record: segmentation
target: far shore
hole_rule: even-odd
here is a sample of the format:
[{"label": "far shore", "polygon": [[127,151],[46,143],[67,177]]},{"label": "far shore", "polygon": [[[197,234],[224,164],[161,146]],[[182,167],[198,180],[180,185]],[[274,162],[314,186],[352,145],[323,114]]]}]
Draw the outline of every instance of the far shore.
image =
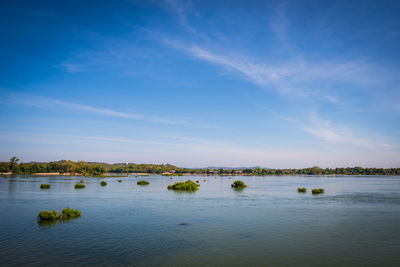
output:
[{"label": "far shore", "polygon": [[[42,176],[83,176],[83,174],[79,173],[67,173],[53,172],[50,172],[46,173],[35,173],[29,174],[27,175]],[[111,177],[121,175],[131,175],[144,176],[148,176],[151,174],[145,173],[105,173],[107,174],[100,175],[98,176],[105,177]],[[0,172],[0,175],[12,175],[12,172]],[[90,175],[88,176],[92,176],[94,175]]]}]

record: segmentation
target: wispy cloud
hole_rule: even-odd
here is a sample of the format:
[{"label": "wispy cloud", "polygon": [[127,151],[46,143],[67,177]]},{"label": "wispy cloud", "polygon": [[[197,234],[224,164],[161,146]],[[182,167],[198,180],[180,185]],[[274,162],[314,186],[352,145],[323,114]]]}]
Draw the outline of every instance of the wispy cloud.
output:
[{"label": "wispy cloud", "polygon": [[90,69],[90,64],[84,63],[77,63],[63,62],[65,63],[58,64],[57,67],[60,67],[71,73],[80,72],[86,71]]},{"label": "wispy cloud", "polygon": [[[282,2],[278,3],[270,19],[270,26],[276,38],[279,42],[280,44],[285,50],[289,49],[293,49],[294,47],[290,42],[289,40],[288,33],[290,25],[290,21],[285,12],[286,2]],[[282,47],[278,48],[282,50]]]},{"label": "wispy cloud", "polygon": [[388,143],[373,139],[362,136],[350,129],[339,125],[335,125],[329,120],[324,120],[315,114],[313,114],[309,117],[308,122],[301,125],[301,129],[305,132],[310,134],[316,138],[331,144],[338,145],[351,145],[356,146],[361,148],[374,149],[397,149],[400,147]]},{"label": "wispy cloud", "polygon": [[167,118],[161,117],[156,117],[119,111],[108,108],[101,107],[97,107],[68,102],[50,98],[37,96],[27,95],[21,95],[15,96],[11,95],[8,99],[7,103],[16,103],[25,105],[34,106],[40,108],[47,108],[51,106],[53,108],[66,108],[72,110],[77,110],[84,111],[97,114],[109,116],[129,119],[140,120],[157,123],[162,123],[175,125],[180,124],[190,124],[183,120],[172,120]]},{"label": "wispy cloud", "polygon": [[[368,62],[362,61],[337,61],[333,60],[327,61],[309,61],[299,58],[284,62],[267,64],[253,60],[245,56],[234,54],[229,55],[222,52],[218,53],[201,47],[197,45],[189,45],[170,39],[163,39],[166,44],[176,49],[182,50],[194,57],[236,72],[252,82],[265,88],[269,88],[281,93],[287,93],[305,96],[314,95],[318,90],[313,83],[322,81],[337,82],[344,82],[362,86],[370,87],[378,84],[388,77],[382,77],[383,72]],[[323,95],[328,101],[335,102],[337,99],[333,95]]]},{"label": "wispy cloud", "polygon": [[187,20],[187,13],[189,12],[190,8],[190,2],[186,1],[172,0],[166,0],[165,2],[167,3],[169,7],[170,7],[175,11],[179,18],[181,25],[193,33],[197,33]]}]

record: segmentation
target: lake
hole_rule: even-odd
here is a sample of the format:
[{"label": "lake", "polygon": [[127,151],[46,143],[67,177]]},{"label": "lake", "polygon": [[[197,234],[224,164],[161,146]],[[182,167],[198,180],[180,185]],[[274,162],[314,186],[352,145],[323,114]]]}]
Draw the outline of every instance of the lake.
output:
[{"label": "lake", "polygon": [[[177,177],[154,176],[140,177],[131,176],[114,178],[52,177],[28,177],[0,178],[0,266],[74,266],[85,265],[108,266],[400,266],[400,176],[284,176],[262,177],[197,176]],[[68,206],[82,211],[80,218],[49,225],[39,225],[36,218],[40,210],[60,210]],[[189,179],[200,182],[200,190],[193,193],[179,193],[167,190],[169,184]],[[242,180],[249,186],[241,191],[233,190],[230,185],[236,179]],[[74,189],[74,183],[84,179],[86,189]],[[325,194],[311,195],[312,188],[325,188]],[[141,179],[149,181],[149,186],[139,186],[135,183]],[[51,183],[51,188],[47,190],[40,189],[40,183]],[[307,187],[308,193],[297,193],[297,187]],[[109,184],[103,188],[100,184],[104,179]]]}]

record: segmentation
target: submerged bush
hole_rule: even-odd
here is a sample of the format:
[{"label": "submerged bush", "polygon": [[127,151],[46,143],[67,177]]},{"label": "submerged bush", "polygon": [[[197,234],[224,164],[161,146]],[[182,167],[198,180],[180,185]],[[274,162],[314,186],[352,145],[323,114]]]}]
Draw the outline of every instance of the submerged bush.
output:
[{"label": "submerged bush", "polygon": [[195,191],[199,189],[199,185],[196,183],[190,180],[185,181],[187,182],[176,182],[176,183],[172,185],[168,185],[168,190],[186,191]]},{"label": "submerged bush", "polygon": [[237,180],[232,183],[234,184],[231,184],[231,187],[237,189],[239,189],[247,187],[247,186],[244,182],[240,180]]},{"label": "submerged bush", "polygon": [[50,189],[50,184],[41,184],[40,187],[42,189]]},{"label": "submerged bush", "polygon": [[321,188],[319,189],[312,189],[312,194],[319,194],[324,193],[325,190]]},{"label": "submerged bush", "polygon": [[85,184],[81,183],[77,183],[76,185],[75,183],[75,189],[81,189],[85,188]]},{"label": "submerged bush", "polygon": [[66,207],[68,208],[63,209],[61,215],[60,214],[60,219],[66,219],[79,217],[81,216],[81,212],[77,209],[71,209],[70,207]]},{"label": "submerged bush", "polygon": [[150,183],[148,181],[142,180],[140,181],[139,182],[138,180],[137,185],[142,185],[140,186],[147,185]]},{"label": "submerged bush", "polygon": [[54,222],[59,219],[59,220],[63,220],[67,219],[76,218],[81,216],[81,212],[80,211],[76,209],[72,209],[68,207],[64,209],[63,209],[60,216],[58,215],[58,211],[55,210],[51,211],[47,210],[39,212],[38,216],[39,220],[39,222],[48,221],[50,221]]},{"label": "submerged bush", "polygon": [[107,182],[103,181],[99,184],[101,184],[101,186],[106,186],[107,184]]},{"label": "submerged bush", "polygon": [[298,188],[297,191],[303,193],[304,193],[308,190],[305,188]]},{"label": "submerged bush", "polygon": [[38,217],[40,221],[53,221],[58,219],[59,218],[58,213],[58,211],[54,210],[52,211],[47,210],[39,212]]},{"label": "submerged bush", "polygon": [[118,182],[122,182],[122,180],[118,180]]}]

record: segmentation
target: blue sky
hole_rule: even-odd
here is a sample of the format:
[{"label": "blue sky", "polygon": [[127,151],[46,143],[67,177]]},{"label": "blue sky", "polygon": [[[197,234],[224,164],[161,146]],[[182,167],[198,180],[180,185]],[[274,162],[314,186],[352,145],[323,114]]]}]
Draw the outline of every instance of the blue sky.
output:
[{"label": "blue sky", "polygon": [[371,167],[400,167],[400,3],[395,1],[159,1],[1,1],[0,6],[0,123],[0,160],[6,161],[15,154],[23,161],[45,161],[65,159],[110,162],[169,163],[185,167],[226,166],[258,166],[278,168],[366,166]]}]

